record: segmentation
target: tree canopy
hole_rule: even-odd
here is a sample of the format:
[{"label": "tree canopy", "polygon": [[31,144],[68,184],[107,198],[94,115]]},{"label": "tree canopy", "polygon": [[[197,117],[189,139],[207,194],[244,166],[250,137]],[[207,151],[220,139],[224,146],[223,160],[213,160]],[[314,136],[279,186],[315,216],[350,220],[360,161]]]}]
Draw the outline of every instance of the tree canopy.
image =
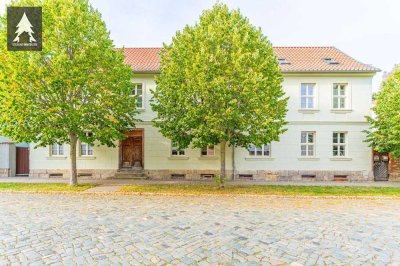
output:
[{"label": "tree canopy", "polygon": [[89,144],[97,142],[103,145],[114,146],[116,140],[124,137],[123,131],[134,126],[135,106],[136,97],[131,97],[132,87],[132,69],[124,64],[122,51],[115,50],[107,28],[101,18],[101,14],[90,5],[87,0],[78,0],[74,1],[64,0],[55,1],[49,0],[22,0],[12,2],[12,6],[43,6],[43,50],[39,52],[35,51],[25,51],[11,52],[6,49],[6,17],[1,17],[0,28],[0,74],[0,133],[17,141],[32,142],[39,146],[67,143],[71,145],[72,175],[72,184],[76,184],[76,144],[78,139]]},{"label": "tree canopy", "polygon": [[371,126],[369,131],[367,131],[367,140],[374,149],[380,152],[391,152],[393,157],[400,158],[400,66],[397,66],[383,83],[380,91],[376,95],[376,104],[373,108],[373,112],[375,113],[375,117],[366,117]]},{"label": "tree canopy", "polygon": [[[217,3],[211,10],[205,10],[200,17],[200,21],[193,26],[187,26],[173,37],[171,45],[165,45],[161,57],[161,74],[156,78],[157,88],[154,94],[153,110],[157,112],[157,117],[154,123],[163,135],[175,142],[182,148],[190,146],[199,147],[221,144],[221,152],[225,150],[225,144],[247,148],[251,144],[260,145],[279,140],[279,136],[284,132],[287,101],[281,86],[283,79],[281,72],[270,42],[262,33],[260,29],[251,25],[248,19],[241,14],[239,10],[231,10],[224,4]],[[221,154],[221,173],[225,176],[225,154]]]}]

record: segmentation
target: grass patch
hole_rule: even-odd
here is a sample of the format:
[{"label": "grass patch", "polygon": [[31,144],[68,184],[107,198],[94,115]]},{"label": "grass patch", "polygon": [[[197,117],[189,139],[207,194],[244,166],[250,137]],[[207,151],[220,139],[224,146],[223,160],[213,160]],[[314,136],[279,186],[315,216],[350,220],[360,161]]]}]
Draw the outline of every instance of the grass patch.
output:
[{"label": "grass patch", "polygon": [[11,183],[0,183],[0,191],[25,191],[42,192],[46,192],[53,191],[58,192],[71,191],[80,192],[95,186],[94,184],[79,184],[76,186],[69,186],[68,184],[58,183],[15,183],[9,182]]},{"label": "grass patch", "polygon": [[400,196],[400,187],[366,187],[340,186],[296,186],[284,185],[280,186],[274,185],[230,185],[222,189],[212,185],[195,184],[187,185],[166,184],[158,185],[149,184],[151,185],[128,185],[121,188],[121,191],[125,192],[148,193],[159,193],[177,195],[191,194],[198,195],[206,194],[239,195],[245,194],[268,195],[292,195],[315,196]]}]

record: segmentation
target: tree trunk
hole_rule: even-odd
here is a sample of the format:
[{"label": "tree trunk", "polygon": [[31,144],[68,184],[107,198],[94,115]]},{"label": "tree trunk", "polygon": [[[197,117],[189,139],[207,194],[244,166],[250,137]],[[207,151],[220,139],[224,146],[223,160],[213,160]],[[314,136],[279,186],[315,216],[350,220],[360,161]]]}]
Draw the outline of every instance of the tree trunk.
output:
[{"label": "tree trunk", "polygon": [[70,139],[70,151],[71,167],[70,186],[76,186],[77,184],[77,176],[76,157],[76,153],[77,137],[75,133],[73,132],[72,131],[69,135]]},{"label": "tree trunk", "polygon": [[220,178],[220,187],[223,188],[224,188],[226,177],[226,166],[225,162],[226,158],[225,153],[226,141],[222,141],[220,144],[221,152],[221,161]]}]

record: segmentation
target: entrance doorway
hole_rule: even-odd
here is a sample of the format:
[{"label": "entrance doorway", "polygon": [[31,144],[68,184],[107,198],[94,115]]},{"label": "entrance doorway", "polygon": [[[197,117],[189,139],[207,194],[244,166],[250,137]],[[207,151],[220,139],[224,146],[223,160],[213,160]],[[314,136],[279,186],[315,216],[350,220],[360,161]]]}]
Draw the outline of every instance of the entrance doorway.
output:
[{"label": "entrance doorway", "polygon": [[389,155],[388,153],[384,153],[374,152],[373,156],[374,164],[374,180],[377,181],[388,181],[389,177]]},{"label": "entrance doorway", "polygon": [[16,147],[16,175],[29,175],[29,148],[27,147]]},{"label": "entrance doorway", "polygon": [[121,141],[120,146],[120,169],[126,169],[143,170],[143,129],[136,129],[129,132],[125,132],[127,138]]}]

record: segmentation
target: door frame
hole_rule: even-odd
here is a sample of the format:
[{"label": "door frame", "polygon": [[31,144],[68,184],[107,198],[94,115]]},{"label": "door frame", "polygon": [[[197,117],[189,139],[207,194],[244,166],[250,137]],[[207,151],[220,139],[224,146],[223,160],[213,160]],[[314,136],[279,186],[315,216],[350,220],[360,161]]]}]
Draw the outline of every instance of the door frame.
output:
[{"label": "door frame", "polygon": [[[136,128],[129,131],[124,131],[123,133],[128,137],[140,136],[142,139],[142,152],[141,156],[142,162],[142,168],[145,169],[144,152],[144,128]],[[119,156],[118,169],[123,169],[122,166],[122,140],[120,140],[119,143]]]}]

